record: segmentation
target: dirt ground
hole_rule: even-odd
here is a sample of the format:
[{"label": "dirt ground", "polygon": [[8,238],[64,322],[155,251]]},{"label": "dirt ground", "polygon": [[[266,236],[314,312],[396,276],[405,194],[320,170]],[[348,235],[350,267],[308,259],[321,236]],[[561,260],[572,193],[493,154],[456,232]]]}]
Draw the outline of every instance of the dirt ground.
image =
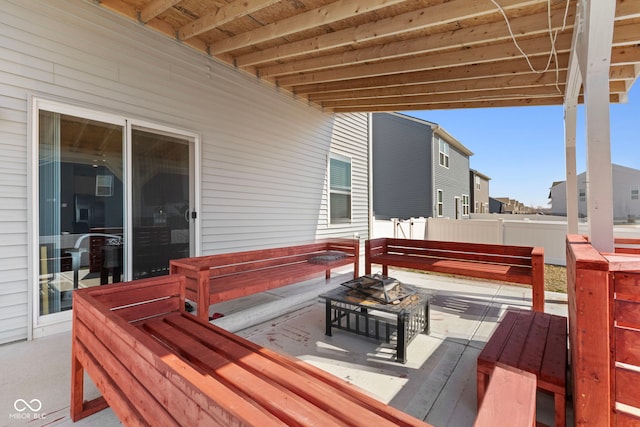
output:
[{"label": "dirt ground", "polygon": [[567,293],[567,284],[566,267],[562,266],[551,265],[545,264],[545,289],[548,291]]},{"label": "dirt ground", "polygon": [[[567,284],[566,267],[554,265],[545,264],[545,290],[554,292],[567,293]],[[426,273],[422,272],[426,274],[433,274],[437,275],[440,274],[446,276],[454,276],[454,275],[430,272]],[[509,285],[518,286],[528,286],[526,285],[521,285],[513,283]],[[423,272],[419,270],[413,270],[411,271]],[[491,282],[496,282],[492,280],[485,280]],[[483,280],[485,279],[473,279],[476,280]],[[459,277],[465,277],[464,275]]]}]

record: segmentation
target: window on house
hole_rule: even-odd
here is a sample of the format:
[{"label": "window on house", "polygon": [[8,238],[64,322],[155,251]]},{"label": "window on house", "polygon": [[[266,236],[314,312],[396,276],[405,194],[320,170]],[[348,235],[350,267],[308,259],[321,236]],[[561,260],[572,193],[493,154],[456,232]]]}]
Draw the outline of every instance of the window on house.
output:
[{"label": "window on house", "polygon": [[462,195],[462,215],[465,216],[469,216],[470,201],[469,196],[470,195]]},{"label": "window on house", "polygon": [[583,202],[586,201],[586,193],[585,189],[579,189],[579,201]]},{"label": "window on house", "polygon": [[441,139],[439,139],[439,164],[444,167],[448,168],[449,166],[449,144],[444,141]]},{"label": "window on house", "polygon": [[334,224],[339,223],[347,223],[351,221],[351,159],[347,157],[332,154],[330,158],[329,170],[330,182],[330,198],[329,202],[330,216],[330,223]]},{"label": "window on house", "polygon": [[437,192],[437,215],[438,217],[442,217],[443,215],[443,190],[438,189]]},{"label": "window on house", "polygon": [[638,200],[639,198],[639,191],[640,187],[638,186],[632,186],[631,189],[631,200]]},{"label": "window on house", "polygon": [[475,181],[476,189],[478,189],[479,191],[480,187],[480,179],[477,175],[475,178]]}]

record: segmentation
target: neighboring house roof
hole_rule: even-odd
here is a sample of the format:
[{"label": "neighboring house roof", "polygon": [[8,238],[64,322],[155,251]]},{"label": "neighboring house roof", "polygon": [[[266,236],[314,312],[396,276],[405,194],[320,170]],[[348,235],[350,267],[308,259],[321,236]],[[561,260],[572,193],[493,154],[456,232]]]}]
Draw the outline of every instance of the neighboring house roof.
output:
[{"label": "neighboring house roof", "polygon": [[[621,170],[619,171],[625,170],[628,172],[639,172],[640,174],[640,170],[638,169],[633,168],[617,164],[612,163],[612,172],[615,170]],[[555,186],[566,183],[566,181],[554,181],[550,187],[552,190]],[[586,173],[587,172],[581,172],[576,176],[580,176]],[[551,192],[549,197],[550,199],[551,197]]]},{"label": "neighboring house roof", "polygon": [[479,177],[488,181],[492,179],[491,178],[484,174],[474,169],[470,169],[470,172],[474,174],[474,175]]}]

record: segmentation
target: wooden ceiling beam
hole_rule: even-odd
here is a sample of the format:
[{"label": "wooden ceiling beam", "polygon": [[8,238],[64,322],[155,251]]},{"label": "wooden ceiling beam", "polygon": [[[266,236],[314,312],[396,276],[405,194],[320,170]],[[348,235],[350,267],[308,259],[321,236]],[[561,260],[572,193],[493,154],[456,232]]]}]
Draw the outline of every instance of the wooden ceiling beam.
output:
[{"label": "wooden ceiling beam", "polygon": [[[378,106],[405,104],[416,104],[439,103],[466,101],[472,101],[476,102],[489,100],[512,99],[520,97],[532,98],[541,97],[554,97],[564,95],[564,83],[543,85],[533,85],[518,87],[496,87],[485,90],[467,90],[459,92],[410,93],[397,96],[387,96],[364,98],[353,97],[342,99],[320,101],[316,99],[310,99],[310,101],[321,105],[325,108],[345,107]],[[610,93],[625,93],[628,89],[623,81],[610,82]]]},{"label": "wooden ceiling beam", "polygon": [[437,103],[449,103],[463,101],[473,102],[510,99],[525,98],[552,97],[563,96],[564,92],[564,85],[556,86],[543,86],[512,88],[507,89],[503,88],[499,90],[485,90],[449,93],[441,93],[422,95],[401,96],[391,97],[327,101],[319,103],[324,107],[331,109],[335,107],[362,107],[394,105],[422,104]]},{"label": "wooden ceiling beam", "polygon": [[615,20],[635,18],[640,18],[640,2],[632,0],[616,0]]},{"label": "wooden ceiling beam", "polygon": [[622,80],[635,79],[638,74],[636,71],[636,66],[632,65],[612,65],[610,72],[610,79],[615,80]]},{"label": "wooden ceiling beam", "polygon": [[[300,85],[292,87],[292,91],[297,94],[302,95],[330,91],[334,91],[373,88],[417,84],[435,82],[443,82],[499,76],[507,76],[530,73],[532,72],[528,63],[522,58],[516,58],[498,63],[486,63],[441,69],[430,70],[386,76],[371,77],[342,81],[338,81]],[[535,57],[530,59],[534,69],[540,69],[545,67],[547,63],[547,57]],[[560,53],[558,57],[559,70],[566,70],[568,62],[569,55]]]},{"label": "wooden ceiling beam", "polygon": [[640,45],[633,45],[629,46],[624,46],[614,47],[611,52],[611,65],[632,65],[636,64],[640,62]]},{"label": "wooden ceiling beam", "polygon": [[406,0],[368,0],[357,5],[351,0],[339,0],[328,5],[265,25],[254,30],[239,34],[214,43],[210,47],[211,54],[216,55],[278,38],[341,20],[350,18],[357,14],[361,14],[377,10],[394,4],[401,3]]},{"label": "wooden ceiling beam", "polygon": [[[618,23],[614,28],[613,46],[619,46],[629,44],[637,44],[640,39],[640,20],[636,19],[632,20],[626,20]],[[638,3],[640,4],[640,0]]]},{"label": "wooden ceiling beam", "polygon": [[153,0],[143,8],[140,11],[139,16],[139,20],[143,23],[147,23],[151,20],[183,0]]},{"label": "wooden ceiling beam", "polygon": [[[260,68],[260,75],[278,75],[296,72],[301,72],[351,64],[400,58],[400,57],[428,53],[442,49],[467,48],[480,44],[511,40],[511,36],[504,22],[498,22],[475,27],[471,27],[408,40],[379,45],[367,48],[351,50],[346,52],[269,66]],[[539,35],[543,34],[548,37],[548,28],[545,12],[543,20],[541,14],[523,17],[513,21],[511,25],[515,34]],[[562,16],[554,14],[553,30],[559,30],[562,26]],[[236,65],[242,66],[241,58],[236,58]],[[566,27],[566,31],[571,32],[571,27]]]},{"label": "wooden ceiling beam", "polygon": [[[260,53],[244,55],[243,59],[247,64],[251,63],[265,55],[273,59],[279,59],[288,57],[308,54],[351,44],[418,30],[440,25],[497,13],[498,9],[492,2],[484,0],[452,0],[452,1],[361,25],[329,33],[309,39],[289,43],[264,50],[265,54]],[[501,6],[505,11],[515,7],[530,7],[547,1],[535,0],[501,0]]]},{"label": "wooden ceiling beam", "polygon": [[[304,70],[325,68],[333,66],[419,54],[446,48],[459,48],[472,45],[511,39],[511,35],[503,20],[497,22],[463,28],[413,39],[387,43],[367,48],[357,49],[342,53],[322,56],[296,62],[291,65],[287,64],[270,67],[262,68],[263,72],[270,74],[278,74],[277,67],[293,66],[299,71]],[[510,24],[514,34],[519,35],[525,34],[532,35],[549,32],[546,12],[513,19]],[[275,48],[236,57],[236,65],[240,67],[286,59],[281,56],[270,56],[279,50]],[[552,19],[552,31],[561,29],[563,24],[563,14],[553,14]],[[568,17],[568,22],[574,22],[572,12]],[[567,26],[565,30],[570,33],[572,26]]]},{"label": "wooden ceiling beam", "polygon": [[236,0],[218,8],[213,12],[203,16],[181,27],[178,31],[178,38],[181,40],[186,40],[213,29],[239,18],[245,16],[269,6],[280,0]]},{"label": "wooden ceiling beam", "polygon": [[434,82],[418,84],[356,90],[322,92],[309,95],[308,99],[312,102],[318,102],[336,100],[359,99],[432,94],[441,93],[457,93],[475,90],[491,90],[553,85],[566,80],[566,70],[562,70],[557,73],[553,70],[542,74],[531,73],[472,79],[459,80],[444,82]]},{"label": "wooden ceiling beam", "polygon": [[[354,108],[348,107],[337,107],[331,110],[335,113],[374,112],[390,112],[405,111],[428,110],[443,110],[458,109],[481,108],[521,107],[542,106],[553,106],[562,105],[563,97],[544,97],[542,98],[534,98],[524,99],[520,98],[505,100],[501,100],[470,102],[465,100],[460,102],[448,103],[416,104],[410,104],[390,106],[379,106]],[[610,95],[610,103],[617,103],[622,101],[619,95]],[[584,100],[581,95],[578,102],[583,104]]]},{"label": "wooden ceiling beam", "polygon": [[519,98],[506,100],[476,101],[461,100],[460,102],[444,103],[410,104],[401,104],[386,106],[356,107],[357,108],[347,107],[336,107],[330,110],[336,113],[371,112],[387,112],[425,110],[446,110],[453,109],[486,108],[513,107],[561,105],[563,97],[545,97],[543,98]]},{"label": "wooden ceiling beam", "polygon": [[108,9],[132,20],[137,21],[138,18],[136,9],[130,5],[121,0],[102,0],[99,5]]},{"label": "wooden ceiling beam", "polygon": [[[370,64],[354,65],[354,66],[293,75],[276,78],[277,84],[282,87],[290,87],[307,83],[315,83],[396,74],[425,70],[501,61],[521,57],[521,53],[511,41],[495,45],[465,49],[450,52]],[[540,37],[533,39],[519,41],[520,48],[530,57],[543,55],[552,61],[553,57],[550,52],[551,44],[548,37]],[[567,52],[571,46],[571,34],[558,35],[556,42],[556,49],[558,53]],[[537,71],[544,69],[544,66]]]}]

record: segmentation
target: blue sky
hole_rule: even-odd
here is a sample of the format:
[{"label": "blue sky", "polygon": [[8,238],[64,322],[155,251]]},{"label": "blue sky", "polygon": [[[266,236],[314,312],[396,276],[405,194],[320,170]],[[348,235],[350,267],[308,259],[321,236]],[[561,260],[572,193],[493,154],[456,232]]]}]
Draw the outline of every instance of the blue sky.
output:
[{"label": "blue sky", "polygon": [[[408,111],[402,113],[437,123],[475,154],[470,159],[470,167],[490,177],[490,197],[509,197],[533,207],[548,207],[549,190],[553,182],[565,180],[564,122],[562,106],[547,107],[530,107],[425,111]],[[627,104],[612,104],[610,109],[611,125],[611,158],[613,163],[640,170],[640,82],[633,86]],[[577,173],[586,171],[586,151],[584,109],[580,106],[578,112],[577,145]]]}]

